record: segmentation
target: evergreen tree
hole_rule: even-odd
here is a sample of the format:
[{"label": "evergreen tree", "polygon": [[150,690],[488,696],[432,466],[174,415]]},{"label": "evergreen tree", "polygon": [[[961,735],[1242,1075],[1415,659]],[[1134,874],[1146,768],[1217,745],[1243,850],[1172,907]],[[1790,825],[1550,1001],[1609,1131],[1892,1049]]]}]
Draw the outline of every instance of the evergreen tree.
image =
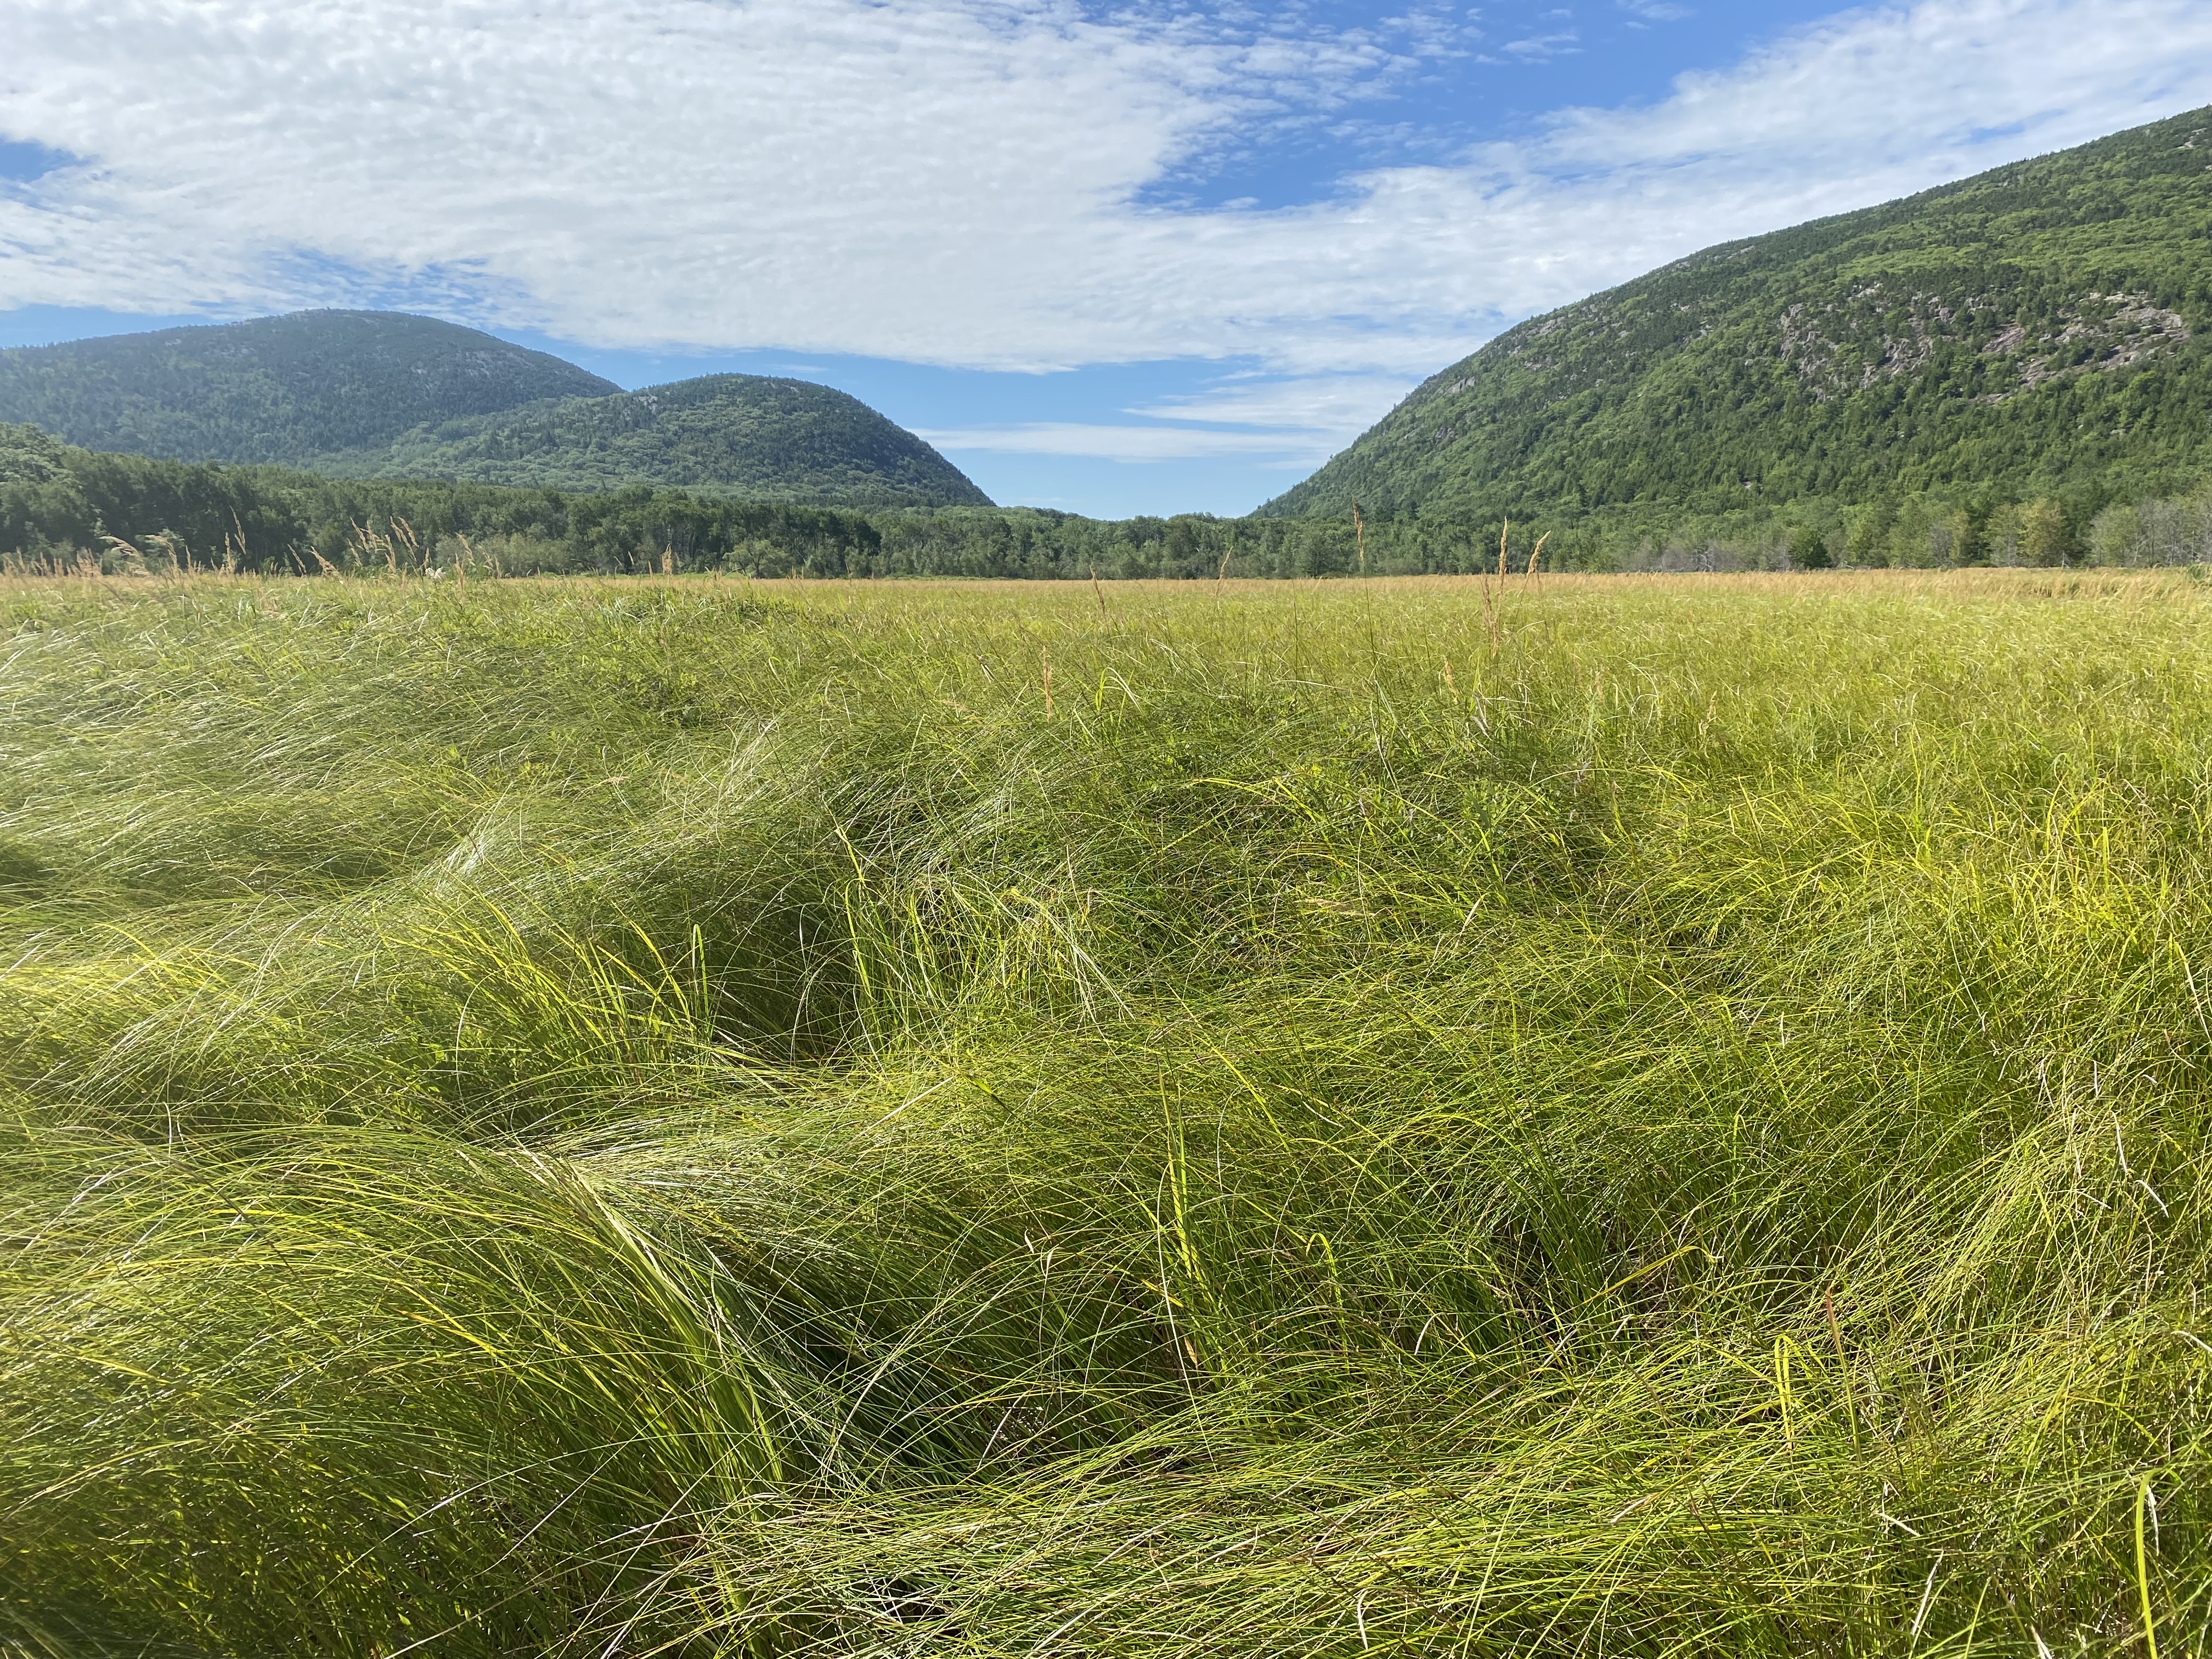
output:
[{"label": "evergreen tree", "polygon": [[1826,538],[1818,531],[1809,526],[1801,526],[1791,532],[1788,544],[1788,561],[1793,568],[1802,569],[1824,569],[1832,568],[1833,562]]}]

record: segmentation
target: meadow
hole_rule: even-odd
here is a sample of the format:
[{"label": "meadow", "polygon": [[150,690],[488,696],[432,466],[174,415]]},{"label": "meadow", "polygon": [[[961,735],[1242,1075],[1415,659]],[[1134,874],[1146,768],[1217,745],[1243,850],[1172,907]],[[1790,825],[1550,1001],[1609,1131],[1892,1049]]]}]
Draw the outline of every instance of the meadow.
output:
[{"label": "meadow", "polygon": [[2207,1088],[2212,1030],[2212,590],[2180,571],[1028,585],[653,580],[11,580],[0,602],[0,1651],[14,1655],[1314,1656],[2198,1654],[2212,1641]]}]

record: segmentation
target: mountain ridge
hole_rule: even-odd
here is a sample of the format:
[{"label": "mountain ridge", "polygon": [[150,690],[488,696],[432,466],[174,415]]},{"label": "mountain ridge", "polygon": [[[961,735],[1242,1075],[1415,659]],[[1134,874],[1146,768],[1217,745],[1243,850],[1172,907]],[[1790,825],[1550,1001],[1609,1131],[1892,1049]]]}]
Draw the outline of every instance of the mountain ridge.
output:
[{"label": "mountain ridge", "polygon": [[33,423],[76,447],[181,461],[295,465],[313,453],[351,449],[389,439],[424,421],[486,413],[550,398],[606,395],[621,388],[562,359],[442,320],[402,313],[321,310],[0,350],[0,422]]},{"label": "mountain ridge", "polygon": [[78,448],[189,463],[288,466],[343,478],[436,480],[592,491],[646,485],[786,502],[874,507],[990,504],[988,495],[930,446],[849,394],[801,380],[716,374],[629,392],[558,357],[436,319],[387,312],[312,311],[223,325],[195,325],[0,351],[0,422],[30,424]]},{"label": "mountain ridge", "polygon": [[513,409],[418,426],[376,447],[307,458],[306,466],[337,478],[429,479],[571,489],[604,489],[644,484],[761,500],[872,507],[991,504],[988,496],[927,443],[849,394],[805,380],[732,374],[709,375],[594,398],[542,400]]},{"label": "mountain ridge", "polygon": [[1700,512],[1821,495],[1856,501],[1913,491],[1981,489],[2015,494],[2169,488],[2212,463],[2212,109],[2198,110],[1900,199],[1711,247],[1518,325],[1435,374],[1317,473],[1257,510],[1262,517],[1366,512],[1599,510],[1641,503]]}]

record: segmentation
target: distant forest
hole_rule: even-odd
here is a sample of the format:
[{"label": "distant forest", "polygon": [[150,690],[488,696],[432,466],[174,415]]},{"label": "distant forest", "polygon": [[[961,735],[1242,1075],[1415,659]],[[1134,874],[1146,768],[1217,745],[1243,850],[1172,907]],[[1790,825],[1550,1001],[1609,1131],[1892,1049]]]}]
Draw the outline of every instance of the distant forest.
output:
[{"label": "distant forest", "polygon": [[13,569],[70,569],[89,559],[110,574],[202,568],[297,574],[469,568],[488,574],[722,571],[762,577],[1210,578],[1471,573],[1498,568],[1524,571],[1541,538],[1543,569],[1719,570],[1836,566],[2212,562],[2212,496],[2199,489],[2130,500],[2099,483],[2024,501],[1989,491],[1887,497],[1847,506],[1823,497],[1705,516],[1651,505],[1512,521],[1460,509],[1369,518],[1223,519],[1200,514],[1102,521],[1042,509],[980,507],[858,511],[744,501],[643,486],[589,493],[448,483],[331,479],[281,469],[188,464],[76,450],[30,427],[0,427],[0,559]]}]

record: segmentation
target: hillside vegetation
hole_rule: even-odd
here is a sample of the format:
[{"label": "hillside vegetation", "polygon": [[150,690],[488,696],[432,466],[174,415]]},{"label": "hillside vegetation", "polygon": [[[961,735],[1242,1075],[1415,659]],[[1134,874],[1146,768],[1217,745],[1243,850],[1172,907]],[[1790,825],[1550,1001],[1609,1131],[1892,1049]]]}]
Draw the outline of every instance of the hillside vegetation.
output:
[{"label": "hillside vegetation", "polygon": [[0,426],[0,569],[74,570],[87,563],[113,574],[167,574],[221,568],[306,574],[323,570],[463,569],[483,574],[719,571],[762,576],[1004,575],[1057,577],[1217,574],[1232,553],[1240,574],[1321,574],[1351,567],[1354,538],[1349,524],[1277,525],[1260,533],[1201,515],[1108,523],[1038,510],[961,507],[857,509],[798,505],[712,492],[632,487],[601,491],[562,491],[430,481],[344,480],[283,470],[195,465],[73,449],[27,426]]},{"label": "hillside vegetation", "polygon": [[0,350],[0,422],[32,423],[75,446],[184,460],[297,464],[322,453],[378,443],[417,426],[556,398],[603,395],[618,390],[611,383],[552,356],[514,346],[484,333],[424,317],[377,312],[319,311],[218,325],[179,328]]},{"label": "hillside vegetation", "polygon": [[605,397],[550,402],[415,428],[378,448],[314,458],[307,465],[334,477],[430,478],[586,491],[641,484],[798,503],[856,507],[991,505],[987,495],[933,448],[850,395],[809,381],[722,374]]},{"label": "hillside vegetation", "polygon": [[1761,512],[1500,521],[1443,510],[1362,521],[1321,517],[1223,520],[1202,514],[1105,521],[1032,507],[823,507],[644,486],[581,492],[426,481],[338,480],[276,469],[201,466],[75,450],[29,427],[0,427],[0,571],[101,569],[112,575],[222,568],[270,572],[428,570],[477,574],[693,573],[821,577],[967,576],[1047,579],[1285,577],[1496,572],[1526,573],[1540,544],[1543,570],[1774,571],[1814,562],[1917,567],[2212,565],[2212,489],[2116,501],[2103,495],[1975,507],[1917,498],[1850,513]]},{"label": "hillside vegetation", "polygon": [[1985,512],[1990,501],[2085,495],[2084,518],[2112,498],[2172,492],[2212,465],[2212,362],[2203,334],[2212,321],[2212,111],[2199,111],[1893,203],[1711,249],[1512,330],[1437,374],[1322,470],[1261,510],[1274,514],[1432,512],[1522,516],[1655,506],[1710,514],[1813,498],[1861,505],[1936,493]]},{"label": "hillside vegetation", "polygon": [[2212,641],[2202,587],[2184,576],[2013,574],[1158,587],[235,580],[8,583],[0,665],[0,1647],[25,1653],[1218,1656],[2203,1653],[2212,1633],[2209,1150]]},{"label": "hillside vegetation", "polygon": [[[631,393],[560,359],[433,319],[386,313],[328,311],[0,351],[0,423],[27,423],[76,447],[185,462],[288,465],[335,477],[435,479],[587,492],[644,485],[793,503],[867,507],[990,504],[981,490],[929,446],[849,395],[805,381],[747,375],[710,375]],[[165,526],[109,521],[102,532],[131,537]]]}]

